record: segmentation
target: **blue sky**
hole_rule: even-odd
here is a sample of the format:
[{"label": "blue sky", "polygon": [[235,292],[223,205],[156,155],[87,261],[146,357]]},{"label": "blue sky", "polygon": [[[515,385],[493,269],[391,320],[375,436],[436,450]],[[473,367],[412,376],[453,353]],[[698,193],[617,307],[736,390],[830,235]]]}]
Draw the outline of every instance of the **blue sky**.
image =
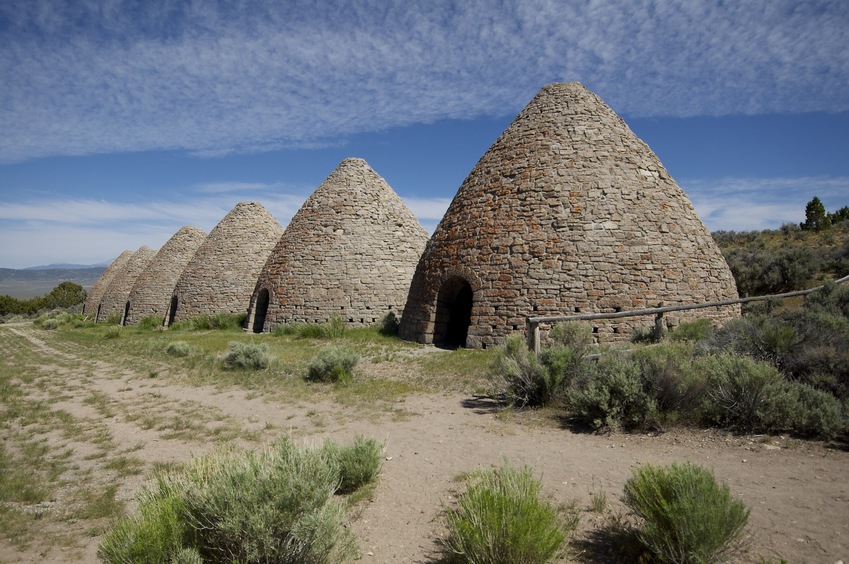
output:
[{"label": "blue sky", "polygon": [[344,157],[364,157],[406,201],[428,231],[433,229],[465,176],[502,130],[545,83],[578,80],[602,97],[658,155],[711,230],[774,228],[804,219],[804,204],[817,194],[831,211],[849,203],[849,1],[660,1],[482,0],[214,1],[0,0],[0,267],[18,268],[60,262],[89,264],[110,261],[125,249],[160,246],[184,224],[210,229],[239,201],[261,201],[284,226],[306,198]]}]

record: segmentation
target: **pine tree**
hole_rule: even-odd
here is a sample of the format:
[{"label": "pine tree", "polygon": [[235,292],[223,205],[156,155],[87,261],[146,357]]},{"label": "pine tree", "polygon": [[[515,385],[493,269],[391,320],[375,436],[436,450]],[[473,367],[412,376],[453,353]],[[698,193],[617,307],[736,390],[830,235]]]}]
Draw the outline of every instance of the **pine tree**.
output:
[{"label": "pine tree", "polygon": [[825,210],[824,206],[818,197],[814,196],[806,205],[805,213],[806,217],[806,221],[800,224],[801,229],[806,230],[820,231],[828,228],[831,224],[829,217]]}]

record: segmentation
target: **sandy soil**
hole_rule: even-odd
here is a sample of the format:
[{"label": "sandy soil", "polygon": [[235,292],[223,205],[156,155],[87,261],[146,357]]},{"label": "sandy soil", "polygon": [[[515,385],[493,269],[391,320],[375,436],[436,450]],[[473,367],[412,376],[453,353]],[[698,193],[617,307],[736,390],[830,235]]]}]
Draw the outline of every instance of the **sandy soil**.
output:
[{"label": "sandy soil", "polygon": [[[426,563],[438,560],[438,540],[443,533],[442,512],[463,487],[457,477],[480,466],[499,465],[507,458],[513,465],[531,464],[543,482],[545,492],[559,502],[577,501],[582,510],[582,522],[567,562],[609,562],[608,550],[593,534],[603,517],[589,510],[591,492],[606,491],[610,511],[624,511],[618,498],[633,468],[647,462],[658,464],[689,461],[708,467],[751,507],[751,549],[740,561],[759,562],[761,558],[783,558],[790,562],[832,563],[849,560],[849,452],[839,446],[780,437],[736,436],[710,431],[676,431],[653,436],[634,434],[593,435],[572,432],[545,413],[499,415],[497,406],[486,399],[453,394],[409,395],[390,412],[359,417],[355,409],[330,403],[270,402],[241,390],[188,387],[99,361],[77,357],[73,351],[28,326],[0,327],[0,348],[14,336],[14,347],[29,346],[43,358],[55,359],[38,367],[42,374],[63,378],[62,400],[54,405],[80,418],[99,417],[87,399],[97,392],[116,404],[146,409],[191,404],[231,416],[244,430],[261,434],[260,444],[270,442],[286,431],[299,441],[317,442],[328,436],[344,442],[361,433],[386,441],[385,464],[373,500],[362,507],[350,525],[359,540],[362,561],[380,563]],[[150,467],[156,462],[179,462],[213,448],[208,442],[166,438],[161,431],[145,430],[116,408],[117,415],[104,420],[116,445],[135,445],[133,453]],[[96,562],[97,537],[78,538],[75,546],[56,546],[37,538],[24,552],[0,539],[0,562]],[[117,496],[131,502],[147,471],[121,482]],[[88,465],[83,444],[72,455],[77,464]],[[53,392],[34,386],[31,394],[48,396]],[[76,524],[59,521],[53,527],[66,527],[72,533]],[[375,366],[387,371],[386,362]]]}]

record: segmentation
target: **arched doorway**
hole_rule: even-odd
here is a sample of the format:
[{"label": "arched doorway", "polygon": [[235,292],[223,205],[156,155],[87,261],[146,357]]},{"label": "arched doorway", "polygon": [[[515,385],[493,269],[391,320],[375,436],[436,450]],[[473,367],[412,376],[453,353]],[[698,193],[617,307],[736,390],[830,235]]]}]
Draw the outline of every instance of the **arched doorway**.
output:
[{"label": "arched doorway", "polygon": [[178,295],[173,295],[171,300],[165,325],[166,327],[170,327],[174,322],[178,305]]},{"label": "arched doorway", "polygon": [[437,297],[435,321],[433,340],[434,344],[449,347],[456,347],[465,346],[471,321],[471,315],[473,300],[473,292],[470,284],[461,277],[451,277],[442,284]]},{"label": "arched doorway", "polygon": [[124,308],[123,315],[121,321],[121,325],[126,327],[131,305],[130,301],[127,301]]},{"label": "arched doorway", "polygon": [[269,291],[267,288],[263,288],[258,292],[254,307],[254,319],[252,329],[254,333],[260,333],[263,331],[269,303]]}]

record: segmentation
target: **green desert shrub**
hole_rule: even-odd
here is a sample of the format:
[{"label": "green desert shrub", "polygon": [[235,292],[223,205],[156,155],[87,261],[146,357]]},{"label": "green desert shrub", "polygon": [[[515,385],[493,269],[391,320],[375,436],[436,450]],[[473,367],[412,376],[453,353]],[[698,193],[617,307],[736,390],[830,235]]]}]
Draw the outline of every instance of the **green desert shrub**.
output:
[{"label": "green desert shrub", "polygon": [[831,439],[846,431],[846,423],[839,400],[831,394],[814,388],[804,383],[781,381],[767,387],[764,396],[757,410],[758,421],[764,430],[773,431],[785,431],[804,436],[810,436]]},{"label": "green desert shrub", "polygon": [[753,315],[740,319],[732,320],[704,341],[697,343],[701,354],[723,351],[768,362],[777,367],[787,379],[802,381],[842,398],[849,396],[849,319],[842,315],[838,298],[824,293],[824,297],[807,302],[804,308],[786,311],[773,315]]},{"label": "green desert shrub", "polygon": [[552,402],[564,386],[586,369],[588,362],[585,357],[592,343],[592,334],[589,326],[573,323],[562,323],[554,326],[550,333],[551,344],[543,349],[538,356],[530,351],[522,336],[513,334],[497,351],[491,367],[491,371],[498,391],[511,405],[521,408],[529,406],[542,406]]},{"label": "green desert shrub", "polygon": [[343,337],[346,331],[346,327],[344,322],[339,316],[333,316],[328,321],[321,323],[311,323],[299,322],[277,325],[275,328],[274,334],[278,336],[288,335],[303,339],[337,339]]},{"label": "green desert shrub", "polygon": [[170,330],[181,331],[199,331],[222,330],[237,330],[242,329],[246,314],[217,313],[212,315],[200,315],[176,322],[170,325]]},{"label": "green desert shrub", "polygon": [[[839,316],[849,319],[849,283],[838,285],[830,281],[820,290],[807,295],[805,299],[805,308],[814,311],[820,311]],[[845,246],[848,259],[849,257],[849,240]]]},{"label": "green desert shrub", "polygon": [[143,330],[156,330],[160,329],[163,325],[163,321],[161,318],[154,316],[147,316],[139,319],[138,327]]},{"label": "green desert shrub", "polygon": [[49,330],[54,330],[58,328],[60,324],[59,320],[55,318],[49,318],[40,323],[42,329]]},{"label": "green desert shrub", "polygon": [[238,314],[224,313],[217,313],[208,317],[208,323],[210,328],[216,330],[237,330],[242,328],[246,317],[245,313]]},{"label": "green desert shrub", "polygon": [[186,532],[184,524],[181,518],[185,510],[182,499],[176,494],[160,496],[150,496],[140,499],[138,514],[120,521],[105,534],[99,546],[98,554],[101,560],[110,563],[156,564],[169,561],[182,550],[183,538]]},{"label": "green desert shrub", "polygon": [[357,436],[353,444],[347,445],[338,445],[330,441],[325,442],[322,448],[324,452],[333,463],[337,466],[339,474],[339,485],[336,491],[341,494],[351,493],[375,481],[380,473],[384,448],[382,444],[375,440],[361,436]]},{"label": "green desert shrub", "polygon": [[643,388],[654,401],[657,409],[665,420],[676,420],[680,417],[692,420],[692,414],[696,412],[701,402],[705,389],[705,378],[693,368],[693,344],[688,342],[676,342],[638,349],[634,352],[633,359],[639,366]]},{"label": "green desert shrub", "polygon": [[588,354],[593,344],[592,328],[589,324],[576,322],[562,322],[554,325],[550,332],[550,338],[552,343],[552,347],[568,347],[577,355],[582,357]]},{"label": "green desert shrub", "polygon": [[186,357],[191,353],[191,349],[188,343],[184,341],[174,341],[169,343],[166,347],[165,352],[171,356],[180,357]]},{"label": "green desert shrub", "polygon": [[705,340],[713,333],[714,327],[708,319],[698,319],[696,320],[682,323],[669,333],[669,339],[672,341],[689,341],[696,342]]},{"label": "green desert shrub", "polygon": [[496,378],[499,391],[511,405],[519,407],[545,405],[551,400],[562,376],[556,373],[552,374],[534,353],[529,351],[528,347],[523,337],[519,335],[512,335],[498,349],[493,363],[492,370]]},{"label": "green desert shrub", "polygon": [[252,369],[256,370],[268,368],[270,362],[270,357],[268,353],[268,347],[265,343],[259,344],[235,342],[230,342],[228,352],[224,360],[224,367],[227,369]]},{"label": "green desert shrub", "polygon": [[454,562],[488,564],[538,564],[552,561],[561,554],[567,535],[577,524],[577,516],[564,514],[540,496],[541,485],[528,466],[518,470],[506,464],[500,468],[482,470],[472,474],[467,490],[458,500],[457,507],[447,513],[448,534],[443,543],[449,560]]},{"label": "green desert shrub", "polygon": [[119,338],[122,334],[122,326],[112,326],[107,328],[105,332],[103,337],[105,340],[109,340]]},{"label": "green desert shrub", "polygon": [[100,556],[108,563],[127,562],[293,562],[315,564],[348,562],[354,558],[356,551],[353,535],[343,524],[344,507],[334,496],[340,485],[340,464],[333,453],[339,451],[327,446],[317,449],[298,448],[287,438],[273,447],[258,453],[234,449],[220,449],[207,456],[195,459],[183,468],[160,473],[152,484],[141,491],[137,515],[119,522],[105,535],[100,547]]},{"label": "green desert shrub", "polygon": [[308,367],[307,380],[323,382],[347,382],[351,380],[354,368],[359,360],[359,355],[350,349],[334,346],[329,346],[321,349],[311,360]]},{"label": "green desert shrub", "polygon": [[750,511],[743,502],[733,499],[727,485],[720,485],[709,471],[690,463],[658,467],[648,464],[637,469],[625,485],[623,502],[642,520],[636,532],[640,541],[660,562],[680,564],[687,563],[711,563],[724,561],[736,554],[742,547]]},{"label": "green desert shrub", "polygon": [[782,376],[774,366],[764,362],[729,354],[721,354],[698,358],[695,369],[703,371],[707,379],[706,389],[702,409],[702,418],[709,424],[731,427],[746,431],[754,430],[760,426],[759,410],[770,386],[776,385],[782,381]]},{"label": "green desert shrub", "polygon": [[344,336],[346,331],[346,327],[344,321],[339,316],[333,316],[326,322],[321,324],[326,339],[338,339]]},{"label": "green desert shrub", "polygon": [[645,427],[656,419],[656,407],[654,399],[644,389],[639,364],[631,357],[620,354],[610,354],[602,357],[594,368],[583,372],[572,384],[566,393],[567,405],[579,420],[596,429],[607,428],[613,429]]},{"label": "green desert shrub", "polygon": [[104,323],[108,325],[120,325],[122,316],[120,312],[114,312],[105,319]]}]

